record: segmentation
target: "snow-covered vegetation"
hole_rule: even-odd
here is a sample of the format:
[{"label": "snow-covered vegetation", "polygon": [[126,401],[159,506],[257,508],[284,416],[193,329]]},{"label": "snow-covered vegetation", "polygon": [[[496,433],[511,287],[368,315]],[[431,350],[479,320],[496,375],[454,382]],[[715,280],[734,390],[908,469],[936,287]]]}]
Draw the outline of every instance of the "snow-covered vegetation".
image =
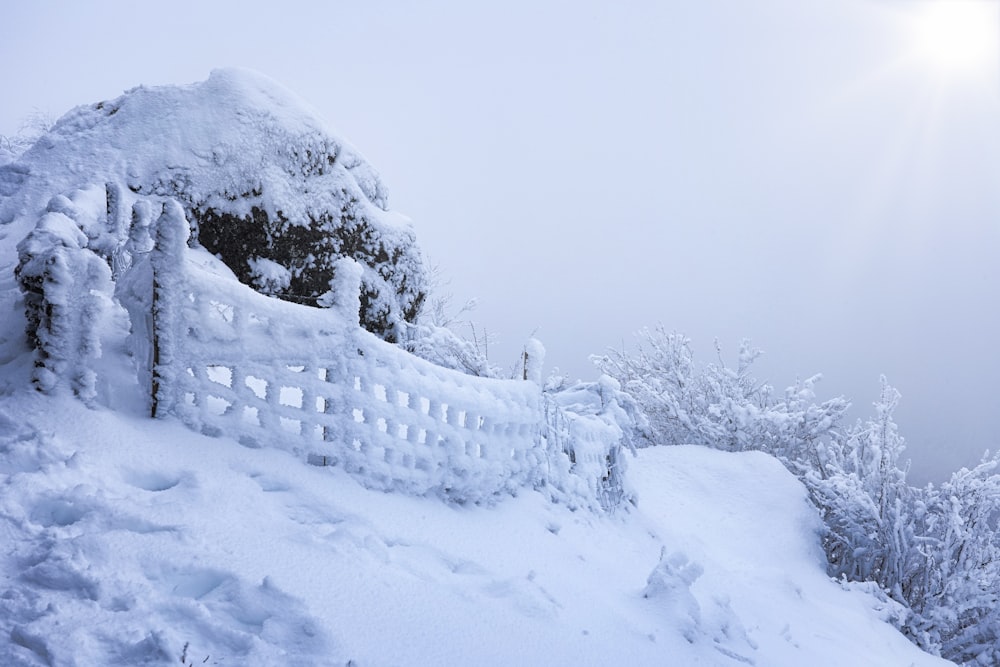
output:
[{"label": "snow-covered vegetation", "polygon": [[658,329],[634,355],[622,351],[596,360],[602,375],[594,383],[543,377],[544,347],[531,339],[514,379],[502,379],[472,344],[442,326],[441,313],[423,314],[428,279],[410,222],[391,210],[375,170],[286,90],[254,73],[226,69],[191,87],[136,88],[120,98],[72,110],[29,147],[8,147],[0,182],[0,529],[10,547],[0,558],[0,663],[13,665],[196,664],[293,665],[489,664],[944,665],[933,653],[971,664],[996,664],[997,479],[994,458],[938,487],[908,487],[892,411],[898,396],[885,384],[872,421],[843,428],[844,399],[816,403],[813,377],[777,397],[749,372],[758,352],[744,345],[737,368],[697,365],[685,338]]},{"label": "snow-covered vegetation", "polygon": [[751,364],[760,353],[746,341],[741,348],[736,369],[722,362],[698,366],[686,337],[660,329],[644,332],[637,353],[618,352],[596,359],[600,369],[617,378],[650,418],[653,444],[694,443],[729,451],[761,450],[776,456],[804,483],[825,524],[822,539],[831,575],[849,581],[875,583],[882,595],[900,605],[891,621],[921,647],[963,664],[1000,665],[1000,476],[997,472],[1000,455],[985,455],[979,467],[956,471],[947,483],[919,488],[907,484],[907,464],[902,457],[904,445],[892,416],[900,397],[884,378],[872,418],[847,427],[841,422],[848,403],[840,398],[816,404],[813,389],[819,377],[795,384],[778,399],[770,386],[753,378]]}]

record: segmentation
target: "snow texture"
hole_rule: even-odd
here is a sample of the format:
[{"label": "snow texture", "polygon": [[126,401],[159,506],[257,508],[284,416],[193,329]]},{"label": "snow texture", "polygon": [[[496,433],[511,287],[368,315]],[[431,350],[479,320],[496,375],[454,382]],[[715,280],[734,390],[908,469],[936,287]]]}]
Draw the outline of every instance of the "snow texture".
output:
[{"label": "snow texture", "polygon": [[729,453],[691,447],[645,449],[629,471],[644,502],[630,512],[613,517],[571,510],[531,491],[497,505],[457,507],[437,500],[367,490],[340,469],[311,467],[279,449],[248,449],[227,438],[207,438],[170,421],[144,419],[133,407],[89,409],[66,395],[50,396],[22,389],[0,397],[0,532],[6,546],[0,557],[0,664],[16,667],[87,665],[192,664],[375,666],[408,664],[543,665],[658,665],[866,667],[949,664],[921,652],[886,623],[881,602],[856,586],[844,587],[825,576],[816,532],[820,526],[802,487],[774,460],[760,453]]}]

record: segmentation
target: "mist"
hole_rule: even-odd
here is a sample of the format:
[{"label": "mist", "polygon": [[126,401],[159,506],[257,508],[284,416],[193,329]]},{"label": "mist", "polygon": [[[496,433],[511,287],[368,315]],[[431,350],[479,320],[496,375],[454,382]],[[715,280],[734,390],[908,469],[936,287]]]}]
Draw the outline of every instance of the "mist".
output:
[{"label": "mist", "polygon": [[785,0],[705,0],[697,2],[401,3],[174,3],[149,7],[125,2],[19,3],[6,9],[11,28],[0,45],[1,135],[15,135],[33,114],[57,117],[74,106],[114,97],[130,87],[203,80],[214,67],[237,65],[259,70],[297,93],[371,161],[389,186],[391,206],[412,218],[421,246],[444,278],[440,290],[458,305],[475,297],[475,336],[486,336],[492,362],[509,368],[530,335],[545,343],[547,370],[585,379],[597,374],[588,356],[636,344],[635,331],[659,324],[690,336],[700,361],[716,361],[715,339],[732,362],[744,336],[765,351],[757,372],[780,391],[798,378],[824,373],[819,396],[847,395],[857,417],[866,417],[883,373],[904,396],[896,418],[910,448],[912,483],[940,479],[997,446],[1000,403],[992,380],[1000,375],[998,298],[1000,294],[1000,75],[996,59],[980,78],[944,77],[905,61],[905,11],[921,2]]}]

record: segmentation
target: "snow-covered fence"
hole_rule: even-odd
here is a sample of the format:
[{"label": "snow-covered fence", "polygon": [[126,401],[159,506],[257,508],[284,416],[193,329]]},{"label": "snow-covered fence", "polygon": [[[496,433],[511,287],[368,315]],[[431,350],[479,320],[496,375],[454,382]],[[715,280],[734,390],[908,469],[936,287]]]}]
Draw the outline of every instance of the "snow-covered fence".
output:
[{"label": "snow-covered fence", "polygon": [[[421,494],[430,492],[461,500],[478,501],[523,487],[544,488],[554,500],[577,506],[615,507],[626,497],[622,451],[625,418],[611,394],[595,384],[545,393],[539,387],[544,350],[535,342],[526,351],[524,380],[498,380],[472,376],[423,360],[365,331],[359,324],[361,267],[352,260],[340,260],[325,308],[306,307],[265,296],[240,283],[223,263],[200,247],[188,248],[189,227],[182,207],[173,200],[132,199],[108,185],[54,197],[35,228],[19,245],[18,277],[24,294],[29,338],[36,351],[35,386],[46,392],[65,384],[85,400],[94,400],[101,381],[102,342],[117,348],[122,340],[102,341],[102,335],[118,336],[119,304],[128,312],[129,342],[140,386],[147,390],[152,416],[174,415],[202,434],[231,436],[250,446],[281,447],[317,465],[338,465],[372,488]],[[133,205],[130,225],[123,222],[128,203]]]},{"label": "snow-covered fence", "polygon": [[[175,414],[192,428],[211,435],[225,434],[252,446],[275,446],[289,449],[318,464],[335,464],[355,474],[369,487],[415,493],[439,492],[460,500],[481,500],[497,493],[544,483],[547,463],[542,437],[541,390],[535,382],[478,378],[431,364],[375,337],[358,326],[359,267],[349,259],[337,264],[336,307],[325,309],[305,307],[260,295],[232,278],[213,256],[186,247],[187,223],[179,206],[168,201],[156,225],[156,246],[146,259],[138,260],[129,272],[150,281],[151,302],[131,304],[133,323],[146,307],[152,310],[152,337],[140,332],[137,349],[148,339],[151,349],[137,351],[148,362],[154,415]],[[145,291],[133,284],[127,291],[134,296]]]},{"label": "snow-covered fence", "polygon": [[613,510],[627,501],[634,501],[635,497],[625,477],[627,466],[626,449],[634,449],[634,442],[637,438],[637,425],[634,416],[627,413],[635,410],[628,396],[622,393],[617,382],[608,376],[603,376],[596,382],[579,382],[570,387],[543,393],[544,431],[548,449],[566,456],[550,456],[550,484],[568,498],[594,498],[604,510]]}]

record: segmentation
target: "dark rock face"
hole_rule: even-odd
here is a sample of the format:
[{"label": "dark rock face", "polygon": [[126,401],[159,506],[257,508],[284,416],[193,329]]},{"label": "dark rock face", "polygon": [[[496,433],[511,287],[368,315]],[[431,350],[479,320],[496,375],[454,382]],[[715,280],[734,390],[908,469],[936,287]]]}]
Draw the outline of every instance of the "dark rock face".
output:
[{"label": "dark rock face", "polygon": [[[421,266],[411,237],[405,246],[380,233],[360,209],[357,199],[341,190],[342,203],[339,211],[327,212],[302,224],[281,219],[273,220],[259,207],[252,207],[248,216],[242,217],[210,207],[194,208],[190,216],[196,224],[198,242],[222,259],[234,272],[240,281],[278,298],[306,305],[319,306],[320,297],[327,292],[334,274],[333,264],[341,257],[353,258],[365,267],[362,283],[360,322],[363,327],[391,342],[397,342],[399,322],[414,322],[427,295],[412,268]],[[277,289],[263,283],[249,259],[269,259],[289,271],[288,281]]]}]

